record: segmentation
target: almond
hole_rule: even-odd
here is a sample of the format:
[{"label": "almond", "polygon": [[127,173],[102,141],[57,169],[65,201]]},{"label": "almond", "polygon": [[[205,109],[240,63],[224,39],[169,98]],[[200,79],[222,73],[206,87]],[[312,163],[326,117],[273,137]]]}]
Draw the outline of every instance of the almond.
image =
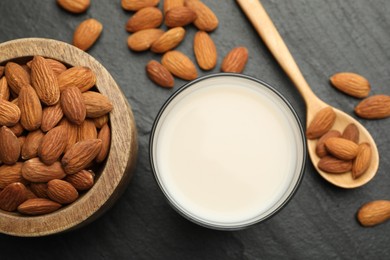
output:
[{"label": "almond", "polygon": [[3,77],[1,78],[0,79],[0,99],[2,99],[8,101],[9,97],[10,97],[10,93],[8,85],[6,78],[7,77]]},{"label": "almond", "polygon": [[62,91],[66,88],[71,87],[77,87],[82,92],[88,91],[91,88],[96,84],[96,76],[93,71],[89,68],[80,66],[77,66],[70,68],[65,71],[58,76],[58,83],[61,91]]},{"label": "almond", "polygon": [[44,58],[39,56],[35,56],[32,61],[31,66],[31,78],[32,84],[40,100],[45,104],[49,106],[55,104],[59,101],[60,95],[60,91],[56,76],[50,66],[46,62]]},{"label": "almond", "polygon": [[31,190],[29,186],[27,186],[26,189],[26,200],[30,199],[37,198],[37,197]]},{"label": "almond", "polygon": [[71,175],[67,175],[65,179],[68,182],[74,186],[77,190],[82,191],[90,189],[94,184],[94,178],[95,176],[93,172],[91,171],[83,170],[79,172]]},{"label": "almond", "polygon": [[113,107],[113,106],[109,99],[105,96],[97,92],[89,91],[82,93],[84,104],[85,102],[86,110],[86,116],[90,118],[96,118],[104,115],[112,111]]},{"label": "almond", "polygon": [[18,104],[18,98],[16,98],[12,100],[11,103],[17,106]]},{"label": "almond", "polygon": [[8,62],[5,67],[5,74],[8,84],[8,85],[15,94],[19,94],[20,89],[22,85],[30,84],[30,77],[28,73],[18,64],[13,62]]},{"label": "almond", "polygon": [[325,146],[328,152],[330,153],[337,158],[344,160],[351,160],[355,158],[357,154],[358,150],[358,145],[355,143],[349,140],[343,138],[335,137],[330,137],[332,138],[328,138],[325,142]]},{"label": "almond", "polygon": [[62,159],[62,165],[64,169],[67,174],[73,174],[78,172],[84,169],[89,163],[93,161],[100,151],[102,146],[102,141],[99,139],[91,139],[89,140],[81,141],[73,145],[65,154]]},{"label": "almond", "polygon": [[25,130],[20,122],[20,120],[18,123],[11,127],[8,128],[16,135],[14,136],[17,136],[18,137],[22,135],[24,131]]},{"label": "almond", "polygon": [[56,76],[60,75],[60,74],[66,70],[67,70],[66,66],[62,63],[56,60],[48,58],[46,58],[46,62],[51,68]]},{"label": "almond", "polygon": [[38,197],[41,198],[48,198],[47,194],[47,190],[48,186],[47,183],[31,183],[30,186],[31,191]]},{"label": "almond", "polygon": [[153,82],[162,87],[168,88],[172,88],[174,85],[174,79],[171,73],[162,65],[158,62],[154,60],[152,60],[147,64],[146,69],[146,71],[148,76]]},{"label": "almond", "polygon": [[49,131],[53,128],[60,122],[63,117],[63,111],[62,111],[60,102],[53,106],[46,107],[43,109],[41,126],[41,130],[45,132]]},{"label": "almond", "polygon": [[4,66],[0,66],[0,76],[1,78],[4,74],[5,67]]},{"label": "almond", "polygon": [[93,119],[93,120],[97,129],[98,127],[99,129],[103,127],[104,125],[108,123],[108,114],[101,116]]},{"label": "almond", "polygon": [[90,139],[96,139],[98,135],[97,132],[97,130],[95,124],[92,120],[88,119],[82,123],[78,129],[77,142]]},{"label": "almond", "polygon": [[359,145],[358,150],[357,156],[353,162],[352,169],[352,175],[355,180],[365,173],[364,172],[368,169],[371,161],[371,154],[372,154],[370,145],[367,143],[363,143]]},{"label": "almond", "polygon": [[216,65],[217,61],[217,50],[215,45],[208,33],[201,31],[200,31],[195,34],[194,41],[194,51],[197,62],[200,68],[204,70],[209,70],[213,69]]},{"label": "almond", "polygon": [[198,76],[196,68],[193,62],[185,55],[182,52],[173,50],[175,51],[170,51],[164,54],[162,58],[162,65],[166,68],[174,75],[185,80],[192,80],[196,78]]},{"label": "almond", "polygon": [[25,142],[26,138],[26,136],[22,136],[18,137],[18,139],[20,146],[20,148],[21,150]]},{"label": "almond", "polygon": [[75,124],[80,125],[84,122],[86,115],[86,107],[83,100],[81,91],[76,87],[67,87],[62,91],[60,101],[61,107],[64,114],[70,122],[74,123]]},{"label": "almond", "polygon": [[180,7],[171,8],[167,13],[166,11],[165,19],[165,23],[167,27],[183,27],[193,22],[194,22],[197,17],[197,15],[193,10],[189,8],[184,6],[180,6]]},{"label": "almond", "polygon": [[360,102],[355,108],[355,112],[359,117],[367,119],[379,119],[386,118],[390,116],[390,96],[386,95],[376,95],[369,97]]},{"label": "almond", "polygon": [[41,124],[42,120],[42,108],[39,97],[33,88],[29,85],[23,85],[19,93],[18,102],[18,106],[21,112],[21,116],[20,121],[23,128],[29,131],[33,131],[39,128]]},{"label": "almond", "polygon": [[4,164],[8,164],[10,165],[14,164],[18,161],[20,153],[20,144],[17,137],[14,135],[12,131],[10,131],[8,127],[4,126],[0,128],[0,162],[1,160]]},{"label": "almond", "polygon": [[369,227],[377,225],[386,221],[390,218],[390,201],[384,200],[378,200],[370,202],[369,202],[363,205],[359,210],[357,214],[357,218],[361,225],[367,227]]},{"label": "almond", "polygon": [[221,71],[225,72],[240,73],[243,71],[246,65],[248,58],[248,52],[247,48],[243,47],[239,47],[233,48],[225,57],[222,62],[221,69]]},{"label": "almond", "polygon": [[53,212],[57,210],[62,206],[58,203],[47,199],[41,198],[35,198],[33,199],[29,199],[24,202],[18,206],[17,210],[21,213],[23,214],[35,216],[33,215],[40,215],[47,214]]},{"label": "almond", "polygon": [[23,160],[27,160],[38,156],[38,149],[41,143],[44,136],[44,133],[40,130],[39,129],[32,132],[29,132],[26,139],[21,151],[21,156]]},{"label": "almond", "polygon": [[70,183],[63,180],[54,179],[54,180],[49,181],[48,184],[47,194],[49,198],[61,204],[68,204],[73,202],[77,199],[79,195],[77,191]]},{"label": "almond", "polygon": [[343,73],[338,73],[333,75],[330,79],[332,86],[348,95],[358,98],[363,98],[368,96],[370,91],[370,84],[367,79],[362,76],[355,73],[345,72],[341,72]]},{"label": "almond", "polygon": [[12,126],[16,124],[19,120],[21,115],[21,112],[18,106],[11,102],[1,99],[0,100],[0,125],[7,126]]},{"label": "almond", "polygon": [[197,15],[197,17],[195,21],[194,20],[194,25],[200,30],[209,32],[215,30],[218,26],[219,22],[218,19],[212,10],[201,1],[199,0],[186,0],[184,5],[192,9]]},{"label": "almond", "polygon": [[341,160],[330,156],[326,156],[322,158],[321,158],[318,163],[318,167],[319,169],[328,173],[344,173],[352,170],[352,161],[347,161]]},{"label": "almond", "polygon": [[50,165],[57,161],[66,148],[67,142],[67,130],[65,126],[58,126],[47,132],[47,133],[42,139],[41,143],[38,149],[38,154],[42,162],[48,165]]},{"label": "almond", "polygon": [[165,16],[167,12],[172,9],[177,7],[181,7],[184,6],[184,0],[164,0],[163,9]]},{"label": "almond", "polygon": [[33,158],[23,163],[22,170],[22,174],[23,178],[29,181],[34,182],[47,182],[53,179],[61,179],[65,177],[65,173],[61,166],[61,162],[56,162],[52,164],[49,166],[40,161],[39,158]]},{"label": "almond", "polygon": [[344,130],[341,137],[348,140],[355,142],[357,145],[359,142],[359,131],[356,125],[352,123],[348,125]]},{"label": "almond", "polygon": [[103,162],[106,158],[109,152],[111,139],[111,134],[109,126],[106,124],[99,132],[98,136],[97,138],[101,140],[102,140],[102,146],[100,151],[96,157],[95,161],[98,163]]},{"label": "almond", "polygon": [[331,107],[326,107],[317,112],[317,113],[312,120],[309,125],[306,131],[306,135],[308,139],[315,139],[320,137],[331,129],[336,119],[336,115],[334,111]]},{"label": "almond", "polygon": [[131,11],[136,11],[141,9],[147,7],[157,6],[159,4],[159,0],[121,0],[121,5],[124,10]]},{"label": "almond", "polygon": [[17,207],[27,199],[27,194],[26,187],[21,183],[17,182],[7,185],[0,193],[0,209],[7,211],[13,211],[17,209]]},{"label": "almond", "polygon": [[24,70],[26,71],[30,78],[31,80],[31,69],[28,65],[27,67],[27,64],[22,64],[24,65],[21,65]]},{"label": "almond", "polygon": [[72,13],[78,14],[81,13],[85,12],[89,7],[90,5],[90,0],[57,0],[57,4],[63,8],[64,9]]},{"label": "almond", "polygon": [[316,152],[317,156],[321,158],[327,155],[328,155],[328,153],[325,146],[325,142],[328,138],[335,137],[340,137],[341,135],[341,133],[339,131],[335,130],[330,130],[319,139],[316,145]]},{"label": "almond", "polygon": [[65,150],[65,152],[72,146],[77,142],[78,134],[78,126],[70,123],[66,118],[63,118],[59,124],[60,125],[64,125],[66,128],[67,135],[68,137],[67,144]]},{"label": "almond", "polygon": [[26,182],[22,177],[21,168],[22,170],[22,163],[18,162],[13,165],[4,165],[0,166],[0,189],[3,189],[8,185],[15,182],[21,182],[26,183]]},{"label": "almond", "polygon": [[185,32],[184,28],[180,27],[176,27],[169,30],[162,35],[153,43],[150,50],[156,53],[164,53],[174,48],[180,44],[184,38],[185,36]]},{"label": "almond", "polygon": [[129,36],[127,42],[130,50],[139,52],[140,51],[145,51],[149,49],[154,42],[164,34],[164,33],[165,32],[160,29],[147,29],[136,32]]},{"label": "almond", "polygon": [[126,26],[126,30],[129,32],[135,32],[146,29],[155,28],[159,27],[161,25],[163,18],[162,12],[158,8],[154,7],[147,7],[141,9],[134,14],[127,22]]},{"label": "almond", "polygon": [[89,18],[78,25],[74,33],[73,38],[73,45],[84,51],[87,51],[97,40],[101,34],[102,30],[103,30],[103,26],[100,22],[95,19],[91,18]]}]

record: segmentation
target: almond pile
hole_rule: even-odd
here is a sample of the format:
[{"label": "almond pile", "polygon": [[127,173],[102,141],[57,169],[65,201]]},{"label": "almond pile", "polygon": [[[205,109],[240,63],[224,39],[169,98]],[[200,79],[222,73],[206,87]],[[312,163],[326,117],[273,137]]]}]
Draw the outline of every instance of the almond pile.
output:
[{"label": "almond pile", "polygon": [[75,201],[81,193],[91,188],[94,183],[95,175],[92,168],[105,160],[109,151],[111,135],[108,114],[113,107],[109,99],[95,90],[96,77],[90,68],[82,67],[74,67],[68,68],[61,62],[36,55],[32,60],[23,65],[13,62],[8,62],[4,67],[0,67],[0,209],[11,212],[15,211],[28,215],[36,215],[47,214]]}]

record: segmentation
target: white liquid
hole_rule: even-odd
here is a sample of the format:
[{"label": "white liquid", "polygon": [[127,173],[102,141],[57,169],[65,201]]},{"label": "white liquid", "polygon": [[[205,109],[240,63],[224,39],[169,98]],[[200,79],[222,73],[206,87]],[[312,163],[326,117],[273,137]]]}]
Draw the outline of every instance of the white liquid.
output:
[{"label": "white liquid", "polygon": [[180,94],[169,106],[163,115],[155,137],[154,157],[156,171],[165,192],[173,203],[185,213],[202,222],[223,226],[238,225],[261,218],[268,212],[278,207],[289,194],[297,181],[301,165],[303,151],[299,152],[299,130],[289,109],[275,94],[265,87],[256,86],[258,83],[241,78],[225,77],[225,79],[213,78],[200,82]]}]

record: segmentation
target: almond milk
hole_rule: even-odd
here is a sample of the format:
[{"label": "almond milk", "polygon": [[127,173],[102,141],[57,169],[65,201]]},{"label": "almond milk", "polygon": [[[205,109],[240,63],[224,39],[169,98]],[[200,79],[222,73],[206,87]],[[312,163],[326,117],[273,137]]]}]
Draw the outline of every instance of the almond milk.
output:
[{"label": "almond milk", "polygon": [[292,111],[280,97],[271,90],[258,82],[243,77],[227,75],[209,78],[200,81],[178,94],[166,107],[156,125],[152,148],[153,165],[158,182],[168,199],[182,214],[198,223],[217,228],[238,228],[258,221],[269,216],[288,199],[299,181],[304,163],[304,143],[300,126]]}]

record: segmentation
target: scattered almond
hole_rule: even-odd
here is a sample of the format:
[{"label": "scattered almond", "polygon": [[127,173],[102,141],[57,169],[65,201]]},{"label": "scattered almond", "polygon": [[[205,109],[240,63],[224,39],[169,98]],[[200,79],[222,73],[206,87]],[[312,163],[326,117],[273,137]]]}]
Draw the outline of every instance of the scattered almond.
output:
[{"label": "scattered almond", "polygon": [[36,215],[40,215],[47,214],[53,212],[57,210],[62,206],[58,203],[44,198],[35,198],[33,199],[29,199],[24,202],[18,206],[17,210],[21,213],[23,214],[35,216]]},{"label": "scattered almond", "polygon": [[325,146],[325,142],[328,138],[335,137],[340,137],[341,135],[341,133],[339,131],[335,130],[330,130],[319,139],[316,145],[316,152],[317,156],[321,158],[327,155],[328,155],[328,153]]},{"label": "scattered almond", "polygon": [[195,34],[194,41],[194,51],[197,62],[200,68],[204,70],[209,70],[213,69],[216,65],[217,61],[217,50],[215,45],[213,41],[210,36],[206,32],[202,31],[200,31]]},{"label": "scattered almond", "polygon": [[185,80],[192,80],[196,78],[198,76],[196,68],[193,62],[185,55],[182,52],[174,50],[175,51],[170,51],[164,54],[162,58],[162,65],[166,68],[174,75]]},{"label": "scattered almond", "polygon": [[359,145],[358,150],[357,156],[353,162],[352,169],[352,175],[355,180],[365,173],[364,172],[368,169],[371,161],[371,154],[372,154],[370,145],[367,143],[363,143]]},{"label": "scattered almond", "polygon": [[248,52],[247,48],[243,47],[237,47],[233,49],[227,54],[222,62],[221,69],[221,71],[225,72],[240,73],[244,70],[246,64],[248,59]]},{"label": "scattered almond", "polygon": [[171,8],[167,13],[166,11],[165,20],[165,25],[168,27],[183,27],[193,22],[194,22],[197,17],[197,15],[193,10],[189,8],[184,6],[180,6],[180,7]]},{"label": "scattered almond", "polygon": [[146,71],[148,76],[153,82],[162,87],[168,88],[172,88],[174,85],[174,79],[171,73],[162,65],[158,62],[154,60],[152,60],[147,64],[146,69]]},{"label": "scattered almond", "polygon": [[181,7],[184,6],[184,0],[164,0],[163,9],[165,16],[166,14],[169,10],[177,7]]},{"label": "scattered almond", "polygon": [[323,171],[330,173],[343,173],[351,171],[352,167],[352,161],[348,161],[342,160],[329,156],[324,156],[326,157],[321,158],[318,163],[318,168]]},{"label": "scattered almond", "polygon": [[386,118],[390,116],[390,96],[386,95],[375,95],[367,98],[361,101],[355,108],[355,113],[360,117],[367,119],[379,119]]},{"label": "scattered almond", "polygon": [[159,4],[159,0],[121,0],[121,5],[124,10],[131,11],[137,11],[143,8],[148,7],[156,6]]},{"label": "scattered almond", "polygon": [[162,12],[158,8],[154,7],[147,7],[141,9],[135,13],[132,17],[130,17],[126,24],[126,30],[129,32],[135,32],[146,29],[155,28],[159,27],[161,25],[163,18]]},{"label": "scattered almond", "polygon": [[189,7],[191,9],[196,13],[197,17],[194,22],[194,25],[200,30],[209,32],[215,30],[218,26],[219,22],[218,19],[212,10],[201,1],[199,0],[186,0],[185,2],[185,6]]},{"label": "scattered almond", "polygon": [[363,205],[359,210],[357,214],[357,218],[361,225],[367,227],[369,227],[377,225],[382,223],[390,219],[390,201],[384,200],[378,200],[370,202],[369,202]]},{"label": "scattered almond", "polygon": [[368,96],[370,91],[370,85],[367,79],[362,76],[355,73],[345,72],[341,72],[343,73],[338,73],[333,75],[330,79],[331,84],[337,89],[351,96],[358,98],[363,98]]},{"label": "scattered almond", "polygon": [[78,14],[81,13],[85,12],[89,7],[90,5],[90,0],[57,0],[57,4],[63,8],[64,9],[72,13]]},{"label": "scattered almond", "polygon": [[145,29],[132,34],[128,38],[128,42],[127,40],[128,46],[129,48],[134,51],[144,51],[148,50],[157,39],[161,37],[164,33],[165,32],[160,29]]},{"label": "scattered almond", "polygon": [[331,129],[336,119],[336,115],[334,111],[331,107],[326,107],[317,112],[317,113],[312,120],[309,125],[306,132],[306,135],[308,139],[315,139],[320,137]]},{"label": "scattered almond", "polygon": [[180,27],[176,27],[169,30],[162,35],[153,43],[150,50],[156,53],[164,53],[174,48],[180,44],[184,38],[185,36],[185,32],[184,28]]},{"label": "scattered almond", "polygon": [[74,33],[73,38],[73,45],[84,51],[86,51],[92,47],[92,46],[97,40],[101,34],[101,33],[103,29],[103,25],[98,21],[95,19],[91,18],[84,21],[78,25]]}]

